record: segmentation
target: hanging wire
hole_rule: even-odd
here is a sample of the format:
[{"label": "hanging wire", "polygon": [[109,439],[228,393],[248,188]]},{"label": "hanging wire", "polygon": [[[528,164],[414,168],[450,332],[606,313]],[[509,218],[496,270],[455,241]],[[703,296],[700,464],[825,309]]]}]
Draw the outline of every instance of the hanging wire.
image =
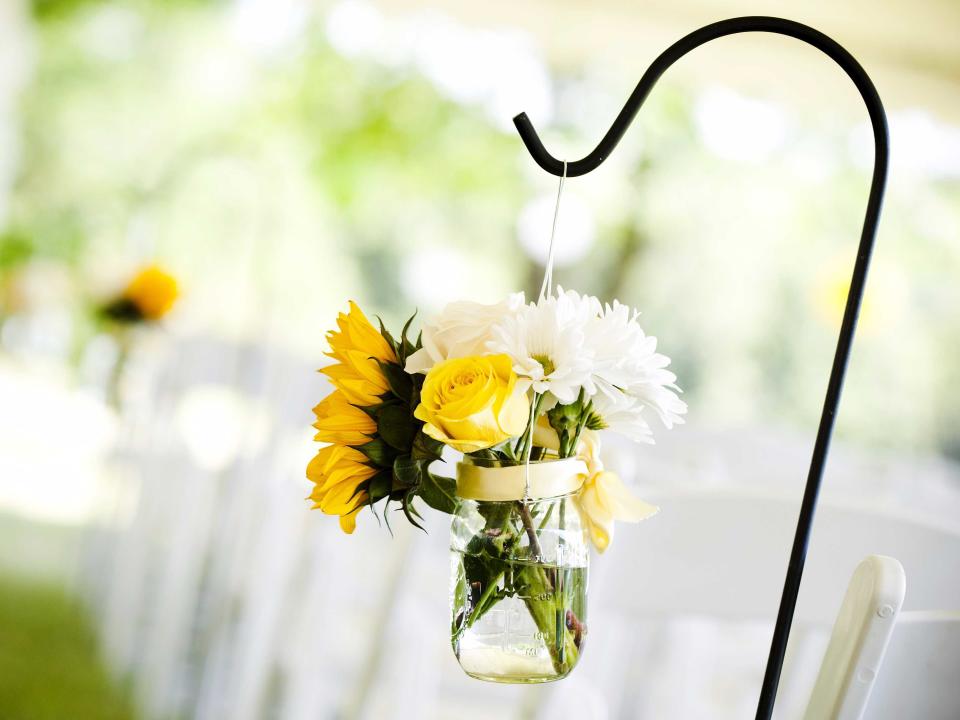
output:
[{"label": "hanging wire", "polygon": [[542,301],[553,293],[553,271],[555,251],[555,239],[561,198],[567,174],[567,161],[563,161],[563,172],[560,178],[556,199],[551,230],[548,252],[543,281],[540,289],[539,300]]},{"label": "hanging wire", "polygon": [[[567,162],[563,160],[563,173],[560,178],[556,198],[549,243],[547,259],[545,266],[544,276],[540,291],[539,300],[541,301],[553,294],[553,271],[555,252],[555,241],[561,198],[567,174]],[[531,501],[530,492],[530,461],[533,444],[534,423],[537,419],[536,415],[541,395],[534,391],[529,422],[529,440],[525,445],[525,455],[524,459],[525,471],[525,482],[523,503],[527,504]]]},{"label": "hanging wire", "polygon": [[525,443],[525,455],[524,459],[525,467],[525,483],[523,501],[525,505],[531,501],[530,492],[530,461],[533,444],[534,424],[536,421],[536,413],[540,398],[540,394],[534,392],[529,419],[529,438],[527,443]]}]

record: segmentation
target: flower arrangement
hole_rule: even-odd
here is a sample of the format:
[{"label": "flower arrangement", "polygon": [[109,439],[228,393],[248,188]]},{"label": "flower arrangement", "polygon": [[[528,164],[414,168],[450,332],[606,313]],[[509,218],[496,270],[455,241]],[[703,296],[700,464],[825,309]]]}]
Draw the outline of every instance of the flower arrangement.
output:
[{"label": "flower arrangement", "polygon": [[[382,502],[382,516],[389,527],[388,509],[395,502],[414,526],[422,519],[414,500],[452,516],[453,577],[451,642],[467,673],[488,680],[535,683],[565,676],[577,661],[586,632],[585,609],[587,553],[585,538],[601,553],[611,545],[615,521],[638,522],[659,510],[635,497],[613,471],[605,469],[600,459],[601,438],[616,431],[638,442],[653,442],[648,417],[654,414],[667,429],[681,422],[686,411],[667,357],[656,352],[656,339],[643,333],[636,311],[620,303],[602,304],[597,298],[559,289],[529,303],[518,293],[493,306],[457,301],[426,322],[415,340],[410,337],[411,317],[397,338],[381,325],[376,329],[353,301],[328,337],[333,364],[321,369],[336,389],[314,408],[316,440],[325,444],[307,466],[314,508],[339,517],[342,530],[353,533],[359,512]],[[446,447],[463,454],[454,479],[433,473]]]}]

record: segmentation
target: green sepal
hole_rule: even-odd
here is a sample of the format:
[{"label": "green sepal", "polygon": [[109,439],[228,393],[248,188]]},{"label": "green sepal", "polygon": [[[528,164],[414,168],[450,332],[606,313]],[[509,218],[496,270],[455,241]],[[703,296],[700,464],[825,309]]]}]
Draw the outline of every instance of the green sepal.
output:
[{"label": "green sepal", "polygon": [[546,413],[551,427],[559,433],[564,430],[568,430],[575,429],[580,421],[583,410],[582,399],[582,390],[581,395],[575,402],[565,405],[557,405]]},{"label": "green sepal", "polygon": [[381,439],[377,437],[371,440],[363,445],[357,446],[357,450],[364,454],[373,465],[380,468],[392,468],[394,460],[397,452]]},{"label": "green sepal", "polygon": [[380,437],[391,446],[404,453],[409,453],[417,432],[416,420],[412,418],[406,406],[397,404],[389,404],[382,406],[377,417],[377,430]]},{"label": "green sepal", "polygon": [[417,314],[416,310],[406,322],[402,329],[400,340],[398,346],[398,357],[402,366],[406,366],[406,359],[419,348],[409,341],[407,334],[411,325]]},{"label": "green sepal", "polygon": [[[410,376],[412,383],[412,389],[409,403],[411,414],[415,412],[420,403],[421,397],[421,390],[425,379],[424,375],[418,373]],[[422,428],[422,423],[419,424]]]},{"label": "green sepal", "polygon": [[409,455],[396,457],[393,465],[394,491],[401,491],[405,494],[411,489],[416,490],[419,486],[422,480],[424,469],[422,461],[413,460]]},{"label": "green sepal", "polygon": [[413,381],[410,375],[404,371],[400,365],[394,363],[381,361],[377,360],[392,393],[405,402],[409,403],[413,390]]},{"label": "green sepal", "polygon": [[398,350],[398,345],[396,341],[389,331],[386,328],[382,320],[379,316],[376,316],[380,329],[380,333],[382,336],[389,344],[396,354]]},{"label": "green sepal", "polygon": [[373,505],[390,494],[392,482],[392,471],[388,470],[382,470],[370,479],[367,490],[369,497],[369,504]]},{"label": "green sepal", "polygon": [[421,428],[414,439],[411,453],[414,458],[419,459],[424,459],[432,461],[439,459],[442,455],[444,444],[424,433]]},{"label": "green sepal", "polygon": [[[355,498],[359,494],[368,490],[370,484],[370,480],[366,481],[358,484],[354,489],[347,501],[348,503]],[[371,505],[371,502],[367,502],[366,505]]]},{"label": "green sepal", "polygon": [[384,402],[376,405],[366,406],[355,406],[376,421],[378,414],[382,408],[388,404],[387,402]]},{"label": "green sepal", "polygon": [[389,520],[389,500],[384,504],[383,511],[383,518],[388,530],[392,538],[393,536],[392,528]]},{"label": "green sepal", "polygon": [[409,523],[415,527],[426,532],[425,528],[417,521],[417,518],[422,519],[421,517],[413,505],[413,500],[416,496],[415,489],[412,489],[405,494],[401,503],[402,509]]}]

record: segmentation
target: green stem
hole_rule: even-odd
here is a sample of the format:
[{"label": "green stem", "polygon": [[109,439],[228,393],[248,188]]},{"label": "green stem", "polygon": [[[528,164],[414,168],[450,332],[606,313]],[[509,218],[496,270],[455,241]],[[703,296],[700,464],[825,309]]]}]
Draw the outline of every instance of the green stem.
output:
[{"label": "green stem", "polygon": [[538,527],[538,533],[542,531],[545,527],[547,523],[552,515],[555,505],[554,503],[551,503],[545,515],[540,523]]},{"label": "green stem", "polygon": [[533,521],[526,503],[522,500],[517,502],[519,513],[523,523],[528,538],[533,559],[538,562],[542,562],[543,554],[542,549],[540,545],[536,529],[534,528]]},{"label": "green stem", "polygon": [[[524,602],[539,631],[543,634],[545,644],[550,654],[554,670],[558,674],[566,674],[577,661],[579,652],[574,635],[566,627],[565,619],[566,611],[566,603],[564,594],[554,598],[548,570],[542,567],[530,566],[525,571],[529,587]],[[537,599],[544,595],[550,595],[549,599]]]},{"label": "green stem", "polygon": [[500,581],[505,574],[505,570],[501,570],[488,584],[482,593],[468,619],[465,628],[470,628],[486,611],[486,605],[491,597],[495,592]]},{"label": "green stem", "polygon": [[522,461],[526,459],[532,447],[532,440],[534,431],[534,427],[539,417],[542,404],[544,400],[544,395],[535,393],[533,402],[531,404],[531,410],[527,428],[525,432],[521,437],[518,443],[516,455],[518,459]]}]

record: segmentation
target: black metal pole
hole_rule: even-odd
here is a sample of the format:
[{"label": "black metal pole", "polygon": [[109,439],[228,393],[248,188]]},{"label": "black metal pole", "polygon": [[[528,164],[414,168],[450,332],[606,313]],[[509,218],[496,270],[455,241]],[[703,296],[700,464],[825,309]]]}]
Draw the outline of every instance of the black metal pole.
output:
[{"label": "black metal pole", "polygon": [[[881,100],[869,76],[849,52],[823,33],[800,23],[775,17],[749,16],[720,21],[694,31],[665,50],[646,71],[610,128],[593,151],[581,159],[567,164],[567,177],[581,176],[597,168],[611,153],[629,126],[654,85],[666,69],[691,50],[713,39],[746,32],[767,32],[793,37],[816,47],[836,62],[852,80],[866,104],[874,134],[875,146],[874,167],[862,232],[806,483],[756,714],[757,720],[769,720],[772,714],[800,586],[824,468],[854,334],[880,214],[888,167],[889,145],[886,116]],[[565,165],[546,150],[526,114],[521,112],[513,120],[525,145],[537,164],[549,173],[560,176]]]}]

